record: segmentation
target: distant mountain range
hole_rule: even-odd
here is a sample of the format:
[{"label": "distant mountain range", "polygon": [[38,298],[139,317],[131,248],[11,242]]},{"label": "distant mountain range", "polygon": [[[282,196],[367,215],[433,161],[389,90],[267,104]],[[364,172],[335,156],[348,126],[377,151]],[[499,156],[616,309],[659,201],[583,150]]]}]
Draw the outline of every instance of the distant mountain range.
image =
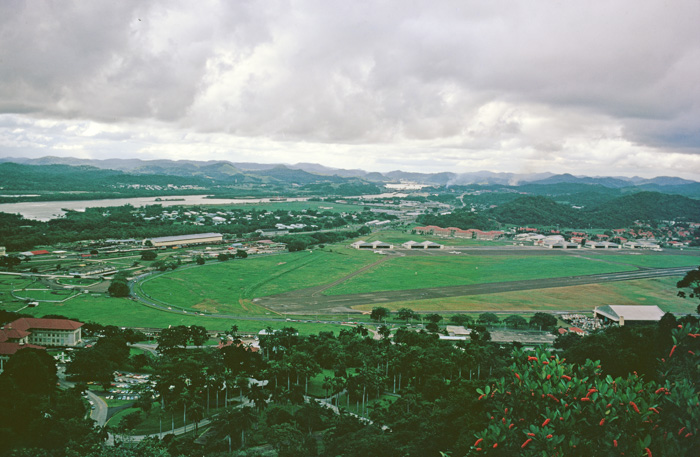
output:
[{"label": "distant mountain range", "polygon": [[110,159],[86,159],[48,156],[36,159],[24,158],[0,158],[0,162],[11,162],[29,165],[42,165],[59,164],[75,166],[90,166],[102,169],[120,170],[132,174],[153,174],[186,177],[191,176],[232,181],[248,182],[270,178],[302,184],[323,180],[333,182],[341,182],[343,178],[358,178],[376,183],[386,183],[406,181],[435,186],[496,185],[510,186],[533,185],[578,184],[594,185],[616,189],[635,187],[641,190],[669,191],[673,190],[685,194],[695,194],[700,192],[700,182],[674,177],[658,177],[650,179],[638,177],[598,177],[576,176],[569,174],[537,173],[526,174],[500,173],[485,171],[462,173],[443,172],[439,173],[420,173],[397,170],[385,173],[371,172],[359,169],[339,169],[312,163],[282,164],[266,164],[245,162],[172,160]]}]

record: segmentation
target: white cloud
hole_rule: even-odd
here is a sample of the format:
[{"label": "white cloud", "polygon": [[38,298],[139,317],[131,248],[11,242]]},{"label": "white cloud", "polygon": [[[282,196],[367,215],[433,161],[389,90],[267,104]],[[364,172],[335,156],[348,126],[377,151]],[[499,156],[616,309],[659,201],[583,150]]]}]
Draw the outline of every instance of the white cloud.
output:
[{"label": "white cloud", "polygon": [[99,157],[187,158],[287,162],[311,161],[344,168],[442,170],[547,171],[598,174],[675,174],[690,177],[700,151],[700,83],[699,2],[619,1],[598,3],[493,1],[379,2],[300,1],[236,2],[121,1],[0,3],[0,114],[0,155],[68,155],[74,152]]}]

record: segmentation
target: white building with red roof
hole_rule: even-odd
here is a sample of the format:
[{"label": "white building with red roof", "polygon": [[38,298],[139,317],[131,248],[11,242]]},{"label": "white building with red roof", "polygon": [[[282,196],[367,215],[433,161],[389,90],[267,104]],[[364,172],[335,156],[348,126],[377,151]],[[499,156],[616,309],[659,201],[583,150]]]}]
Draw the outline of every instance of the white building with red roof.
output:
[{"label": "white building with red roof", "polygon": [[44,349],[48,346],[73,347],[82,342],[81,331],[83,323],[66,319],[21,318],[0,327],[0,374],[4,369],[4,365],[14,353],[24,348]]},{"label": "white building with red roof", "polygon": [[43,346],[75,347],[82,342],[81,331],[83,323],[71,320],[65,319],[24,318],[20,318],[0,328],[0,344],[10,343],[27,344]]}]

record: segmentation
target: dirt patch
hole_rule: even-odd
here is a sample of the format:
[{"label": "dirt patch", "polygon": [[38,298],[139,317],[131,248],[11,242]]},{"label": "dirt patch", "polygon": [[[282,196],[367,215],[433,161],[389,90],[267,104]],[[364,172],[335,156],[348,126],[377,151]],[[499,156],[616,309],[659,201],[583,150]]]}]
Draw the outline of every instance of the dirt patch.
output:
[{"label": "dirt patch", "polygon": [[287,263],[288,262],[281,262],[277,263],[277,266],[283,265]]},{"label": "dirt patch", "polygon": [[218,307],[222,305],[218,301],[210,299],[206,299],[192,306],[192,308],[202,311],[205,311],[212,314],[215,314],[219,313]]}]

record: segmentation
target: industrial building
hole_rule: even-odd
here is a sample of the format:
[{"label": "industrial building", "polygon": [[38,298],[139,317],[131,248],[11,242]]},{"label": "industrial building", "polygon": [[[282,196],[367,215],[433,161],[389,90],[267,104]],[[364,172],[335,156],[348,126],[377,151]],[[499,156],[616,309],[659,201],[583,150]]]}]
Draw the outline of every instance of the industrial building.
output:
[{"label": "industrial building", "polygon": [[351,244],[351,247],[358,249],[393,249],[393,245],[380,241],[368,242],[360,240],[355,242]]},{"label": "industrial building", "polygon": [[594,308],[594,317],[608,322],[615,323],[621,326],[632,324],[646,324],[659,322],[665,313],[657,306],[635,305],[605,305]]},{"label": "industrial building", "polygon": [[203,233],[201,234],[181,235],[177,236],[161,237],[146,239],[142,243],[147,246],[149,241],[153,247],[165,247],[200,244],[211,244],[223,242],[223,235],[218,233]]},{"label": "industrial building", "polygon": [[621,249],[621,245],[611,242],[605,241],[595,242],[591,241],[587,241],[584,247],[591,249]]},{"label": "industrial building", "polygon": [[407,249],[444,249],[444,245],[443,245],[429,241],[417,242],[412,240],[402,244],[403,247]]}]

